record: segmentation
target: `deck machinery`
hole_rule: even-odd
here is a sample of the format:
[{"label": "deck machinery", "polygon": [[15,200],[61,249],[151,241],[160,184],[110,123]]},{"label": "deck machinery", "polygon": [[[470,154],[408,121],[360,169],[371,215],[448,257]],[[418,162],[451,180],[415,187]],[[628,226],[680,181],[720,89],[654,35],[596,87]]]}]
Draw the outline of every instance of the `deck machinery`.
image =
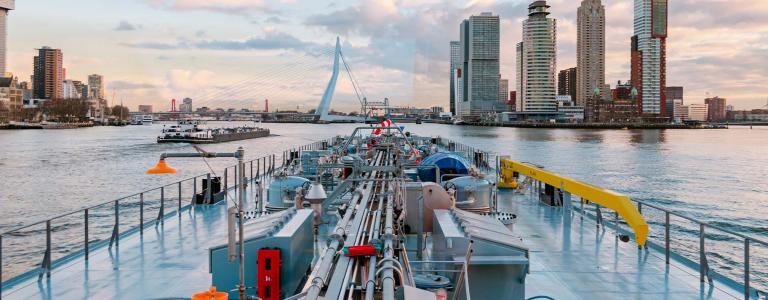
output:
[{"label": "deck machinery", "polygon": [[[304,153],[301,160],[292,158],[283,171],[278,173],[264,200],[258,211],[251,212],[245,227],[246,237],[245,281],[250,296],[265,299],[469,299],[524,299],[525,279],[528,272],[528,249],[506,224],[492,216],[491,199],[474,200],[474,197],[492,198],[491,193],[479,193],[488,185],[477,172],[470,174],[442,174],[440,165],[419,163],[428,154],[415,149],[432,149],[430,139],[414,137],[396,127],[361,127],[347,138],[340,138],[321,153]],[[223,242],[210,249],[210,267],[214,285],[220,290],[234,290],[238,284],[237,261],[232,255],[235,245]],[[463,181],[477,184],[477,194],[472,187],[462,186],[464,193],[456,192]],[[423,181],[414,170],[429,173],[434,181]],[[300,177],[310,180],[285,180]],[[450,179],[456,183],[444,185]]]}]

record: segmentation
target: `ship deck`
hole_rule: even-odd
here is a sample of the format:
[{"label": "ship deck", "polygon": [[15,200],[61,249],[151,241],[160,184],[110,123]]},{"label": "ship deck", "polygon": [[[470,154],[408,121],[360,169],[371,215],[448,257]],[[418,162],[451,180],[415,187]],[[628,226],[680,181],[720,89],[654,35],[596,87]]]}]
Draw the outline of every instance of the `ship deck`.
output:
[{"label": "ship deck", "polygon": [[[574,214],[569,224],[563,217],[563,209],[550,207],[530,199],[526,196],[503,191],[498,196],[503,209],[516,212],[519,218],[513,230],[522,236],[531,251],[531,269],[526,281],[526,298],[543,295],[558,299],[733,299],[742,297],[740,293],[717,281],[712,286],[699,283],[698,271],[674,260],[667,267],[663,254],[656,251],[638,251],[636,244],[619,242],[611,230],[598,230],[593,220]],[[52,271],[51,277],[38,281],[37,277],[29,278],[11,286],[4,286],[2,299],[167,299],[189,298],[193,293],[205,290],[211,284],[211,276],[208,271],[208,248],[226,236],[226,213],[225,204],[206,207],[200,206],[169,217],[162,223],[145,229],[143,235],[137,233],[121,238],[119,247],[111,250],[105,247],[93,250],[87,263],[82,257],[76,258]]]}]

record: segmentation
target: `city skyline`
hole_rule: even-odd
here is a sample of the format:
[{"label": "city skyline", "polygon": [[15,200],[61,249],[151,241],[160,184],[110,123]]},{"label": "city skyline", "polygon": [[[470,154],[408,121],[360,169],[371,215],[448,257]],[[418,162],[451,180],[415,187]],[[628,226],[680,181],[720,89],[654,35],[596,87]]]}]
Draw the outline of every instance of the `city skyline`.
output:
[{"label": "city skyline", "polygon": [[[334,4],[287,1],[248,2],[240,1],[154,1],[126,0],[106,5],[98,1],[86,0],[77,2],[28,0],[18,3],[9,16],[8,68],[23,81],[31,75],[33,50],[44,45],[63,50],[68,78],[83,81],[92,73],[105,75],[108,98],[114,88],[131,108],[146,102],[160,108],[168,107],[171,98],[205,98],[222,88],[251,77],[271,59],[284,64],[313,55],[321,59],[311,61],[302,81],[291,78],[280,88],[304,92],[279,93],[276,86],[268,95],[246,94],[250,99],[220,103],[222,107],[235,106],[260,107],[264,98],[270,98],[273,105],[285,109],[300,106],[304,109],[315,107],[329,74],[330,57],[316,55],[340,34],[359,81],[371,98],[389,97],[401,105],[427,107],[435,105],[447,106],[449,95],[449,49],[445,45],[458,35],[458,23],[471,15],[488,11],[501,16],[501,76],[515,82],[515,43],[520,40],[520,25],[530,1],[474,1],[467,5],[459,1],[342,1]],[[708,93],[728,98],[730,103],[742,109],[763,107],[768,96],[768,87],[760,86],[768,77],[768,71],[754,68],[768,59],[768,53],[758,46],[768,41],[768,27],[762,19],[768,15],[768,4],[730,2],[674,1],[669,4],[668,85],[686,87],[686,103],[702,103]],[[606,83],[629,80],[630,42],[633,14],[632,1],[606,1]],[[549,1],[553,18],[558,19],[558,70],[576,66],[576,12],[580,1]],[[340,110],[355,109],[351,87],[340,82],[339,88]],[[51,21],[48,26],[35,25],[41,16]],[[731,21],[712,24],[713,19]],[[79,15],[94,16],[90,18],[73,18]]]}]

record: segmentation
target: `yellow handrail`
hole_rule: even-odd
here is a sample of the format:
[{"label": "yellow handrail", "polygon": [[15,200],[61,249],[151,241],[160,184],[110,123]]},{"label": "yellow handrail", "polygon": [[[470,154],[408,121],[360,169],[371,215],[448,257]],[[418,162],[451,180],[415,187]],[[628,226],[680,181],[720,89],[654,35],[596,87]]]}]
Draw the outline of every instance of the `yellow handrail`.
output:
[{"label": "yellow handrail", "polygon": [[627,223],[632,228],[635,233],[636,240],[638,245],[642,247],[646,243],[649,230],[648,225],[641,214],[626,195],[620,194],[613,191],[601,188],[572,179],[525,164],[508,159],[501,159],[500,166],[500,171],[501,181],[498,186],[516,187],[516,178],[515,173],[521,174],[531,178],[545,183],[561,190],[580,197],[585,200],[596,203],[602,206],[616,211]]}]

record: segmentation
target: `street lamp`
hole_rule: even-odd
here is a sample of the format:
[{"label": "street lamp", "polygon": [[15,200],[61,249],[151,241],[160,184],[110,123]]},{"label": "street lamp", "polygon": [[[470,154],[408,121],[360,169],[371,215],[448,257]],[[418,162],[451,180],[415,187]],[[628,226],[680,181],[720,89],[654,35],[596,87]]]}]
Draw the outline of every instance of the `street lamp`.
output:
[{"label": "street lamp", "polygon": [[240,146],[235,152],[229,153],[214,153],[202,151],[198,153],[162,153],[156,166],[147,170],[146,174],[158,175],[161,174],[175,174],[177,170],[168,166],[165,161],[166,158],[181,158],[185,157],[206,158],[212,158],[227,157],[236,158],[238,162],[237,169],[239,188],[239,193],[237,193],[238,212],[239,256],[239,282],[238,291],[240,300],[246,299],[246,295],[244,262],[245,258],[244,249],[244,211],[243,209],[246,190],[245,187],[245,180],[244,149]]}]

